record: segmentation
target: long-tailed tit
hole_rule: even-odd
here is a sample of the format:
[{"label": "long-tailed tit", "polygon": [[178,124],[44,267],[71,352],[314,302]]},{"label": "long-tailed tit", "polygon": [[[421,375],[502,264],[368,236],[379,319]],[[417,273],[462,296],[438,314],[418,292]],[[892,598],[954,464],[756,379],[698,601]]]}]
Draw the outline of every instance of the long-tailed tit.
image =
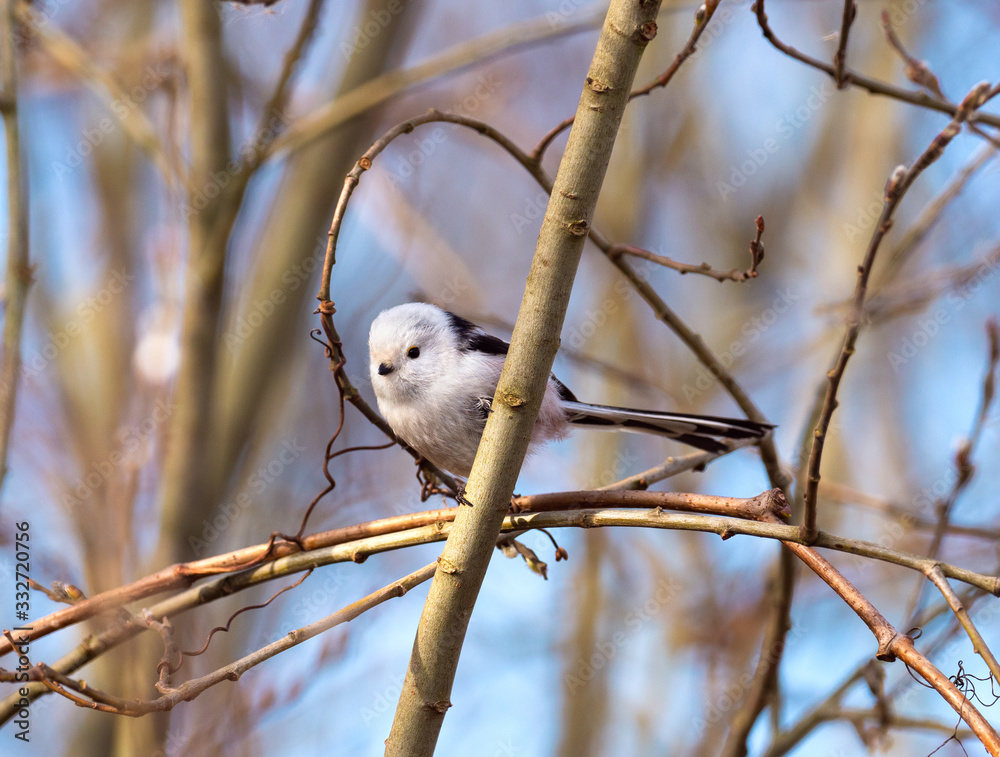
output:
[{"label": "long-tailed tit", "polygon": [[[371,379],[380,411],[397,436],[439,468],[467,479],[471,469],[509,345],[467,320],[430,304],[408,303],[383,311],[372,323],[369,340]],[[730,448],[723,441],[763,437],[771,427],[746,420],[630,409],[582,403],[554,376],[550,377],[531,439],[531,447],[568,436],[571,424],[602,429],[644,432],[666,436],[706,451],[725,452]]]}]

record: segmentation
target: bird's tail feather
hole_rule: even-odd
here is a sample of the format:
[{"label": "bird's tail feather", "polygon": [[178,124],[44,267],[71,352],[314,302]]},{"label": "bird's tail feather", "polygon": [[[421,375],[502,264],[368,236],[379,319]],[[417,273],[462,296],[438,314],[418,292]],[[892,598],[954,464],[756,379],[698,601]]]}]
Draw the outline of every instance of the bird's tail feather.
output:
[{"label": "bird's tail feather", "polygon": [[597,428],[613,429],[658,434],[706,451],[721,453],[730,449],[723,441],[763,437],[773,426],[747,420],[667,412],[661,412],[596,405],[572,401],[564,401],[563,405],[567,412],[567,418],[570,423]]}]

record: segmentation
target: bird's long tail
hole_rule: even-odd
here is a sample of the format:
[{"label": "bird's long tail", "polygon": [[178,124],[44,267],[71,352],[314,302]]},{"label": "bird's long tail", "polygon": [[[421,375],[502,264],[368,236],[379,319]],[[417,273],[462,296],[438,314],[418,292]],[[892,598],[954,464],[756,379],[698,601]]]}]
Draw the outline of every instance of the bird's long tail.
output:
[{"label": "bird's long tail", "polygon": [[763,437],[773,426],[746,420],[668,412],[661,412],[596,405],[572,401],[564,401],[563,406],[567,412],[567,420],[573,424],[601,429],[632,431],[662,435],[706,451],[720,453],[731,449],[724,442],[728,440],[739,440]]}]

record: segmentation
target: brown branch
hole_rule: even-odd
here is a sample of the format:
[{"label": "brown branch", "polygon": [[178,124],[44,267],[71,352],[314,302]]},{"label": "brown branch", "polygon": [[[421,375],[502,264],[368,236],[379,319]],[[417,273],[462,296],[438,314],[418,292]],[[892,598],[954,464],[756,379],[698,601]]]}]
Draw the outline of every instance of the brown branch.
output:
[{"label": "brown branch", "polygon": [[[519,498],[519,507],[533,507],[536,511],[507,515],[502,528],[505,532],[544,528],[643,527],[716,533],[725,539],[741,534],[790,542],[802,539],[798,527],[782,523],[737,519],[741,515],[754,517],[773,512],[779,521],[785,501],[777,490],[747,500],[661,492],[570,492]],[[369,555],[446,539],[459,507],[376,520],[304,538],[309,551],[293,553],[293,545],[278,544],[286,550],[284,556],[233,575],[221,576],[161,601],[149,608],[148,617],[165,618],[257,585],[312,568],[339,562],[363,562]],[[944,575],[1000,597],[1000,579],[870,543],[821,533],[815,546],[885,561],[925,573],[937,564]],[[125,620],[91,637],[52,666],[66,675],[147,629],[148,625]],[[87,609],[86,617],[117,606],[108,595],[141,597],[149,595],[135,589],[151,585],[145,578],[135,584],[84,601],[32,623],[34,631],[26,636],[30,641],[83,618],[66,621],[68,611]],[[203,574],[243,563],[249,556],[265,553],[267,544],[173,568],[175,573]],[[0,723],[14,716],[18,709],[16,693],[0,702]],[[564,510],[583,499],[588,505],[604,505],[617,509]],[[695,511],[686,513],[663,513],[665,507]],[[10,638],[2,638],[0,644],[10,651]],[[539,511],[543,502],[552,512]],[[37,685],[31,695],[39,694]]]},{"label": "brown branch", "polygon": [[878,642],[877,658],[888,663],[899,658],[911,669],[917,673],[940,694],[969,726],[977,737],[994,757],[1000,756],[1000,736],[974,705],[962,693],[957,686],[916,649],[911,638],[898,632],[866,598],[841,574],[811,547],[791,542],[782,542],[835,591],[868,626]]},{"label": "brown branch", "polygon": [[[706,0],[698,9],[695,16],[695,24],[687,42],[671,64],[663,73],[650,83],[631,92],[628,99],[630,102],[634,98],[650,94],[654,89],[666,87],[682,64],[696,52],[699,39],[711,20],[721,0]],[[544,135],[542,139],[530,154],[532,161],[540,164],[545,152],[559,134],[572,126],[576,117],[574,114],[561,122]]]},{"label": "brown branch", "polygon": [[651,508],[664,508],[678,511],[736,517],[751,520],[763,520],[765,515],[773,514],[780,519],[787,519],[790,515],[784,497],[779,490],[773,489],[751,498],[737,498],[700,494],[671,492],[624,490],[597,490],[525,495],[513,498],[512,503],[518,513],[533,512],[556,512],[564,510],[600,507]]},{"label": "brown branch", "polygon": [[[255,545],[217,556],[170,566],[130,584],[85,599],[27,624],[33,629],[26,637],[30,641],[144,598],[189,587],[199,578],[237,571],[248,577],[239,579],[240,588],[257,584],[259,575],[269,580],[312,567],[344,561],[361,562],[370,555],[445,538],[458,509],[449,508],[420,512],[362,523],[319,533],[302,538],[302,552],[296,544],[281,541]],[[688,501],[701,502],[703,511],[712,498],[699,500],[697,495],[622,490],[598,492],[569,492],[519,497],[514,501],[520,510],[530,510],[537,515],[543,506],[562,511],[574,503],[593,506],[650,508],[669,507]],[[816,546],[888,562],[922,572],[938,563],[946,576],[1000,596],[1000,579],[869,542],[820,532],[815,542]],[[674,473],[689,469],[701,453],[695,453],[618,482],[619,487],[649,485],[657,472],[676,466]],[[788,540],[795,538],[786,526],[783,531],[755,530],[754,535]],[[731,528],[733,533],[744,533],[737,524],[724,527],[714,522],[700,530],[719,531]],[[9,640],[0,637],[0,657],[12,650]],[[233,576],[219,580],[228,582],[225,594],[236,591]],[[543,524],[547,527],[567,527],[565,519]],[[207,592],[205,585],[188,590],[194,595]],[[244,567],[266,557],[267,561],[249,570]]]},{"label": "brown branch", "polygon": [[882,212],[858,271],[854,295],[841,350],[833,367],[827,374],[827,386],[818,420],[814,429],[806,469],[804,502],[803,531],[807,541],[816,531],[817,496],[823,448],[833,414],[838,404],[837,393],[848,363],[854,352],[857,338],[860,332],[868,281],[876,255],[893,222],[893,216],[901,200],[918,176],[942,155],[944,150],[961,129],[962,123],[967,120],[972,112],[983,104],[989,85],[981,83],[968,94],[952,120],[938,135],[909,168],[898,166],[887,182]]}]

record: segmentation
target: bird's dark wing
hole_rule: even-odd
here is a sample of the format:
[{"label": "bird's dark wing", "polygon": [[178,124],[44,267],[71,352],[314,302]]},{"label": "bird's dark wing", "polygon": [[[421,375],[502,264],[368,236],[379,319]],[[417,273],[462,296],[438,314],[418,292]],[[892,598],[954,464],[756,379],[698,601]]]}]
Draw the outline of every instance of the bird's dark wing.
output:
[{"label": "bird's dark wing", "polygon": [[498,337],[488,334],[475,324],[453,313],[446,311],[451,325],[458,337],[458,344],[460,349],[465,352],[474,351],[497,355],[506,355],[510,345]]}]

